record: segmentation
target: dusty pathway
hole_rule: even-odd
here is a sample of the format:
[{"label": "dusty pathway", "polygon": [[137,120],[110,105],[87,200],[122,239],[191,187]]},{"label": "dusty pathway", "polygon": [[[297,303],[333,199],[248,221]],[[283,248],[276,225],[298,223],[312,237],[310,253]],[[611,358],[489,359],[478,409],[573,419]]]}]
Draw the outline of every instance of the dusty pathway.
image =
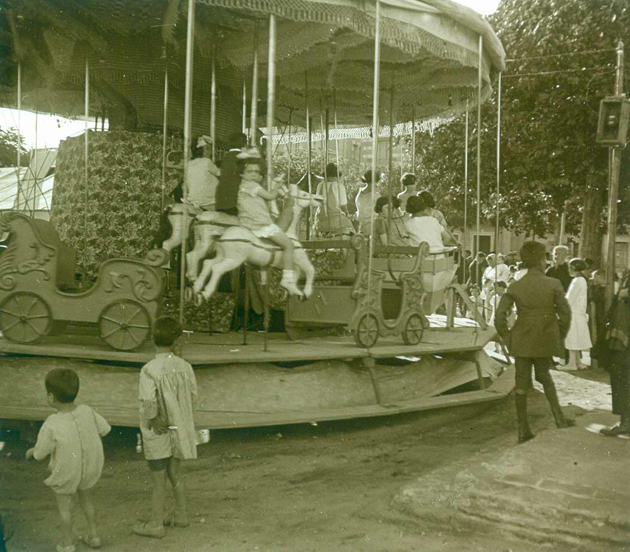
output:
[{"label": "dusty pathway", "polygon": [[[532,550],[531,546],[489,534],[455,532],[404,514],[392,506],[392,499],[407,485],[442,468],[478,454],[498,454],[515,443],[515,419],[511,397],[491,408],[480,406],[370,420],[246,430],[213,432],[211,444],[200,447],[200,459],[186,466],[192,522],[190,529],[172,529],[160,543],[131,535],[131,528],[136,519],[146,516],[149,506],[149,475],[144,463],[135,451],[135,434],[127,430],[106,439],[106,469],[96,491],[105,550],[142,552],[152,550],[177,551],[345,551],[509,551]],[[15,533],[8,550],[52,551],[59,533],[54,497],[43,485],[47,465],[23,462],[25,445],[10,439],[0,454],[0,510]],[[579,416],[583,409],[609,408],[610,398],[605,373],[590,370],[586,373],[553,373],[562,391],[562,401],[580,405],[569,409]],[[536,392],[530,409],[534,430],[542,431],[553,423],[542,394]]]}]

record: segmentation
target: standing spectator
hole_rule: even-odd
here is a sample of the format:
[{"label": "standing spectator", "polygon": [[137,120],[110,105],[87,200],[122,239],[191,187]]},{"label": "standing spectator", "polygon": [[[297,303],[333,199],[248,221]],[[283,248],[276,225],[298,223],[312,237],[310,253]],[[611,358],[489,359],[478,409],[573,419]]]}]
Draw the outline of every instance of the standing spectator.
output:
[{"label": "standing spectator", "polygon": [[568,263],[570,275],[572,278],[566,297],[571,308],[571,324],[570,329],[565,340],[565,346],[569,353],[569,363],[562,369],[569,370],[575,370],[587,368],[582,363],[580,357],[580,352],[584,350],[589,350],[592,346],[588,325],[587,304],[587,282],[583,274],[583,272],[586,267],[584,261],[578,258],[574,258]]},{"label": "standing spectator", "polygon": [[605,296],[606,276],[606,270],[599,269],[594,272],[590,289],[590,297],[592,304],[592,309],[590,315],[592,318],[592,338],[594,337],[595,344],[592,353],[593,358],[595,350],[599,351],[604,344],[605,340],[606,318]]},{"label": "standing spectator", "polygon": [[197,458],[196,439],[194,420],[194,405],[197,395],[196,379],[191,365],[173,352],[182,334],[182,328],[177,320],[167,315],[156,319],[153,328],[153,339],[156,351],[156,357],[142,367],[139,380],[140,421],[144,452],[151,475],[152,485],[152,511],[150,521],[135,525],[132,531],[137,535],[156,538],[164,538],[166,479],[171,482],[175,503],[175,507],[166,524],[184,527],[189,526],[184,481],[180,474],[181,460]]},{"label": "standing spectator", "polygon": [[559,245],[553,248],[553,265],[547,269],[545,274],[550,277],[558,279],[562,283],[563,289],[567,292],[571,281],[571,277],[569,273],[569,267],[566,261],[569,251],[567,246]]},{"label": "standing spectator", "polygon": [[404,173],[401,178],[401,185],[403,189],[398,195],[397,198],[400,203],[400,209],[403,214],[406,213],[406,205],[408,198],[414,195],[417,195],[417,182],[416,175],[412,173]]},{"label": "standing spectator", "polygon": [[482,278],[485,271],[488,266],[486,259],[486,254],[483,252],[478,252],[475,259],[470,263],[469,268],[469,273],[468,284],[471,284],[481,288],[482,282],[483,282]]},{"label": "standing spectator", "polygon": [[495,281],[502,281],[506,283],[509,281],[509,270],[504,261],[505,259],[503,255],[496,255],[492,253],[485,257],[489,265],[484,272],[483,278],[491,280],[494,284]]},{"label": "standing spectator", "polygon": [[331,236],[337,236],[345,234],[350,234],[354,229],[348,215],[348,203],[346,190],[344,184],[339,180],[340,174],[337,167],[334,163],[329,163],[326,167],[326,179],[318,184],[317,189],[317,194],[323,197],[322,203],[319,208],[318,213],[318,226],[321,234]]},{"label": "standing spectator", "polygon": [[[516,379],[515,399],[518,424],[518,442],[523,443],[534,437],[529,425],[527,413],[527,393],[532,386],[531,377],[533,364],[536,380],[542,384],[558,429],[573,426],[575,421],[566,419],[560,406],[554,382],[550,374],[552,356],[562,351],[564,339],[570,326],[571,312],[561,284],[554,279],[545,276],[545,247],[541,242],[527,241],[521,247],[520,256],[528,271],[526,275],[512,284],[500,301],[495,318],[495,325],[510,353],[515,357]],[[508,318],[515,304],[518,314],[513,329],[509,329]]]},{"label": "standing spectator", "polygon": [[106,420],[87,405],[76,405],[74,401],[79,391],[80,380],[74,370],[58,368],[48,372],[45,378],[45,385],[48,403],[57,412],[48,417],[40,429],[35,447],[26,451],[26,459],[42,460],[50,456],[49,467],[51,474],[43,483],[54,490],[61,519],[62,539],[55,549],[59,552],[75,552],[72,513],[74,497],[77,496],[88,523],[88,534],[80,538],[91,548],[100,548],[102,544],[97,527],[95,510],[92,499],[92,489],[100,478],[104,464],[104,455],[101,437],[107,435],[111,429]]},{"label": "standing spectator", "polygon": [[612,412],[620,416],[620,423],[610,428],[602,429],[601,433],[607,436],[630,435],[630,353],[628,345],[630,334],[630,310],[629,297],[630,277],[626,276],[614,300],[610,310],[606,338],[600,354],[600,359],[606,370],[610,372],[612,397]]},{"label": "standing spectator", "polygon": [[[358,192],[355,200],[357,212],[357,218],[360,232],[365,235],[370,235],[372,230],[371,227],[371,221],[373,209],[372,190],[372,185],[373,175],[371,170],[367,170],[362,178],[363,186]],[[377,171],[374,177],[375,184],[378,185],[383,176],[383,172]]]},{"label": "standing spectator", "polygon": [[518,261],[517,255],[516,251],[510,251],[507,255],[506,259],[506,263],[508,266],[516,265]]},{"label": "standing spectator", "polygon": [[215,207],[216,211],[220,211],[237,217],[238,213],[237,205],[238,191],[241,179],[240,172],[238,165],[238,156],[247,144],[247,138],[245,134],[238,132],[230,135],[228,140],[229,150],[224,156],[221,163],[221,171],[216,190],[216,203]]},{"label": "standing spectator", "polygon": [[460,285],[465,285],[470,275],[469,270],[469,266],[473,261],[472,254],[472,250],[466,249],[459,263],[457,271],[457,280]]}]

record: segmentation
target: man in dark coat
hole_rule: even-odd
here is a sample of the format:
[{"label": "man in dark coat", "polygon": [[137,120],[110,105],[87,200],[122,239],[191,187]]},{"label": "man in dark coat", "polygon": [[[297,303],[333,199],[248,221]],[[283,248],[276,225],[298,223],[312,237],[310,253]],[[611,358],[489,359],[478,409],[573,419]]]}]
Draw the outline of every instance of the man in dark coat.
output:
[{"label": "man in dark coat", "polygon": [[223,212],[232,215],[238,215],[237,204],[237,199],[240,182],[240,176],[238,168],[238,160],[237,156],[241,153],[241,148],[247,145],[247,138],[245,134],[241,133],[235,133],[229,136],[229,150],[222,159],[221,166],[221,172],[215,194],[215,210]]},{"label": "man in dark coat", "polygon": [[[551,408],[557,427],[562,428],[574,425],[574,421],[565,418],[560,406],[555,386],[550,373],[553,355],[563,354],[563,342],[568,332],[571,320],[571,311],[561,284],[558,280],[545,276],[545,247],[541,242],[529,241],[523,244],[520,251],[520,257],[528,271],[523,277],[510,285],[500,301],[495,318],[495,326],[503,339],[511,355],[515,356],[516,378],[515,398],[518,424],[518,442],[522,443],[535,437],[530,429],[527,416],[527,392],[532,386],[531,377],[533,364],[536,381],[543,385],[544,391]],[[517,311],[517,321],[512,329],[508,329],[508,317],[515,304]]]},{"label": "man in dark coat", "polygon": [[545,273],[548,276],[560,280],[566,294],[567,293],[572,278],[569,273],[569,266],[566,261],[569,253],[568,247],[561,245],[559,245],[553,248],[553,266],[547,269]]},{"label": "man in dark coat", "polygon": [[620,416],[620,423],[610,428],[602,429],[601,433],[608,436],[629,435],[630,431],[630,299],[629,295],[630,281],[630,276],[626,276],[616,297],[611,308],[606,332],[601,347],[602,353],[600,357],[605,368],[610,373],[612,398],[612,412]]}]

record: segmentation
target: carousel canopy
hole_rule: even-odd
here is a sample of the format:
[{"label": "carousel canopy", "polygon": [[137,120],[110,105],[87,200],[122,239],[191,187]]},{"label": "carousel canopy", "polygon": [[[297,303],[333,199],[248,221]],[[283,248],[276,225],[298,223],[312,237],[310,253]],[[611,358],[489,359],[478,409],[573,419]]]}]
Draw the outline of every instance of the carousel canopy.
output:
[{"label": "carousel canopy", "polygon": [[[83,115],[86,63],[89,68],[91,115],[103,113],[128,129],[161,127],[164,113],[164,77],[168,68],[169,88],[168,124],[172,128],[183,128],[187,9],[187,0],[3,0],[0,10],[0,105],[17,107],[17,67],[20,60],[23,109],[75,117]],[[374,68],[375,0],[196,0],[193,106],[193,132],[208,132],[212,59],[215,53],[218,86],[217,135],[241,128],[244,82],[250,99],[254,35],[258,36],[260,115],[264,115],[269,14],[277,15],[277,67],[276,116],[279,123],[302,124],[307,94],[311,111],[327,108],[336,110],[339,124],[364,124],[371,120]],[[481,100],[491,95],[493,76],[504,68],[504,49],[487,22],[473,11],[449,0],[381,0],[381,89],[393,90],[396,120],[408,119],[413,105],[418,119],[455,115],[468,100],[470,107],[477,102],[479,36],[483,40]],[[381,104],[389,109],[388,96],[382,96]]]}]

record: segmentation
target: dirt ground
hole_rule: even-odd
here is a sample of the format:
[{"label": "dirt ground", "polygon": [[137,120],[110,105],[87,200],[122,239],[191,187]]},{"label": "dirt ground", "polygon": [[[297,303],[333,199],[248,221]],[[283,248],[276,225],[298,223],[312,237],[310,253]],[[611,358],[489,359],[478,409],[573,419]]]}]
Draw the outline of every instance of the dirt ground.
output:
[{"label": "dirt ground", "polygon": [[[149,472],[141,454],[135,453],[136,431],[116,428],[105,440],[106,466],[95,492],[105,550],[125,552],[162,551],[410,551],[522,551],[536,549],[533,545],[487,534],[455,532],[446,523],[438,525],[408,516],[392,507],[392,499],[409,483],[449,464],[481,453],[491,457],[516,443],[516,424],[512,396],[500,403],[372,419],[295,426],[215,431],[209,444],[199,447],[199,459],[185,465],[191,523],[188,529],[170,529],[161,541],[134,536],[130,530],[137,519],[147,519],[150,506]],[[60,531],[54,496],[43,484],[47,469],[46,462],[24,462],[25,445],[10,434],[4,436],[5,445],[0,454],[0,511],[12,536],[7,550],[53,551]],[[607,374],[593,369],[571,373],[553,372],[563,402],[574,417],[593,409],[610,410],[610,398]],[[539,389],[531,395],[530,414],[534,431],[543,431],[554,424],[544,398]],[[77,514],[79,534],[86,524]]]}]

